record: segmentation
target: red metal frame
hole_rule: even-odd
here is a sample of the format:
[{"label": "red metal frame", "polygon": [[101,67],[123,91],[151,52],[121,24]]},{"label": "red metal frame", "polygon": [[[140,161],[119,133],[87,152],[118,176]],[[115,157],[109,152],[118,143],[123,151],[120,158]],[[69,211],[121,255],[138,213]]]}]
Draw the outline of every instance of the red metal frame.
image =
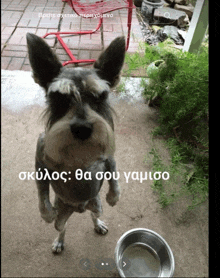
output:
[{"label": "red metal frame", "polygon": [[96,1],[92,4],[93,3],[80,3],[80,0],[62,0],[63,2],[67,2],[77,15],[88,18],[91,18],[99,15],[99,22],[97,26],[94,30],[83,31],[65,32],[53,32],[47,33],[42,37],[44,38],[50,35],[55,35],[66,52],[71,60],[64,62],[63,66],[74,63],[92,63],[96,61],[95,59],[76,59],[68,47],[63,40],[60,35],[68,35],[77,34],[81,35],[86,34],[90,34],[94,33],[99,30],[103,22],[103,18],[102,15],[109,12],[120,9],[127,8],[128,10],[128,18],[127,25],[128,29],[126,49],[126,52],[129,46],[132,17],[132,10],[135,6],[133,4],[133,0],[107,0],[109,1],[102,0]]}]

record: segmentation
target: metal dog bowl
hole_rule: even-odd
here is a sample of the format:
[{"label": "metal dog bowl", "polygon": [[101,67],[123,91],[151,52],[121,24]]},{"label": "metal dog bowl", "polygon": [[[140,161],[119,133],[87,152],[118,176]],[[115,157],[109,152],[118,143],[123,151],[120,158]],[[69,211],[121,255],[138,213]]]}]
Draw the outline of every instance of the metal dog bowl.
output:
[{"label": "metal dog bowl", "polygon": [[169,246],[165,240],[158,234],[151,230],[146,229],[142,228],[136,228],[138,229],[133,229],[123,234],[117,243],[115,250],[115,260],[118,271],[121,277],[172,277],[174,272],[175,265],[174,258],[173,254]]}]

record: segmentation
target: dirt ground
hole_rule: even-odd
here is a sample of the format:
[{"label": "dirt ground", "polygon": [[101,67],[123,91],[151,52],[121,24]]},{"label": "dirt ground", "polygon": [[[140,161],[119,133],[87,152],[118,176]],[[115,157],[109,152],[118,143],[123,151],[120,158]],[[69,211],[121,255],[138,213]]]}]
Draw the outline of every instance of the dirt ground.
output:
[{"label": "dirt ground", "polygon": [[[175,270],[174,277],[208,277],[208,205],[206,204],[186,215],[184,221],[178,221],[182,213],[181,204],[174,204],[165,209],[161,209],[157,201],[157,196],[151,189],[152,180],[147,180],[141,183],[137,180],[130,180],[127,184],[122,172],[152,172],[152,165],[144,162],[145,157],[152,148],[151,131],[157,126],[156,117],[156,112],[141,101],[134,101],[129,98],[122,98],[118,95],[112,95],[111,102],[117,114],[115,121],[116,147],[116,155],[117,169],[120,173],[120,183],[122,190],[122,195],[118,204],[112,208],[106,203],[105,198],[108,187],[106,181],[102,188],[101,195],[104,213],[101,219],[108,223],[109,233],[103,237],[94,232],[92,220],[88,211],[82,214],[75,213],[68,221],[65,249],[61,255],[54,255],[51,251],[51,245],[57,234],[53,224],[46,224],[40,217],[38,209],[37,189],[34,180],[19,180],[19,172],[34,172],[34,160],[36,143],[39,133],[43,131],[43,124],[39,121],[39,117],[44,108],[36,99],[38,93],[34,94],[33,102],[28,101],[25,107],[25,100],[19,109],[15,109],[19,106],[17,100],[19,92],[17,87],[13,94],[3,90],[2,119],[2,237],[2,277],[119,277],[117,270],[98,270],[95,265],[97,260],[107,258],[114,258],[114,252],[116,244],[121,235],[130,229],[141,227],[153,230],[163,236],[172,249],[175,260]],[[91,268],[85,271],[80,264],[81,259],[89,259],[91,263]],[[23,98],[28,98],[28,93],[32,94],[38,90],[34,83],[26,91]],[[165,156],[169,156],[161,140],[155,142]],[[15,86],[13,79],[11,84]]]}]

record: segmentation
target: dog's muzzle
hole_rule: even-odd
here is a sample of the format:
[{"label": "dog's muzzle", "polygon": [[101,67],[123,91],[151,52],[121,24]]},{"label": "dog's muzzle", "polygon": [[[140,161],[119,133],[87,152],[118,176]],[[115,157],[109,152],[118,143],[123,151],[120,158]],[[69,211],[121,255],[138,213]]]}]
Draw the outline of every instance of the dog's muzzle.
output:
[{"label": "dog's muzzle", "polygon": [[70,124],[70,128],[72,133],[75,138],[82,140],[82,141],[87,139],[91,136],[93,129],[93,125],[84,120],[79,119],[76,121],[72,121]]}]

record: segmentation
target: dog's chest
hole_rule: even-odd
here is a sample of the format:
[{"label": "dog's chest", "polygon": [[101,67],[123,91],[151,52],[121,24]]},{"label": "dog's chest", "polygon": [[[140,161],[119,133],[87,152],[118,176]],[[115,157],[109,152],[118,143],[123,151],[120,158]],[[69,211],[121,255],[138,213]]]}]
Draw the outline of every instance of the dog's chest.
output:
[{"label": "dog's chest", "polygon": [[68,182],[65,184],[61,181],[53,181],[51,184],[53,188],[54,191],[58,197],[62,199],[63,202],[73,206],[77,206],[78,202],[85,202],[95,197],[96,197],[99,192],[101,187],[100,184],[92,184],[92,182],[85,184],[81,182],[78,183]]},{"label": "dog's chest", "polygon": [[84,202],[93,198],[96,197],[100,190],[103,182],[103,176],[97,176],[97,173],[102,173],[106,171],[106,163],[105,159],[100,159],[102,160],[97,160],[94,164],[87,168],[74,170],[69,171],[64,174],[60,174],[61,179],[57,180],[51,180],[51,184],[56,194],[66,203],[72,205],[76,202]]},{"label": "dog's chest", "polygon": [[[39,138],[36,156],[37,161],[39,161],[41,165],[49,170],[51,178],[51,184],[55,192],[64,202],[74,206],[78,202],[84,202],[93,198],[96,197],[101,187],[103,180],[96,179],[97,172],[105,172],[105,159],[108,157],[104,155],[101,146],[97,145],[88,144],[72,146],[67,139],[69,138],[62,137],[64,141],[59,141],[59,136],[64,134],[58,134],[55,136],[46,137],[46,133],[42,133]],[[59,179],[53,179],[53,172],[59,172]],[[46,139],[48,140],[47,145],[45,145]],[[84,165],[89,164],[89,167]]]}]

